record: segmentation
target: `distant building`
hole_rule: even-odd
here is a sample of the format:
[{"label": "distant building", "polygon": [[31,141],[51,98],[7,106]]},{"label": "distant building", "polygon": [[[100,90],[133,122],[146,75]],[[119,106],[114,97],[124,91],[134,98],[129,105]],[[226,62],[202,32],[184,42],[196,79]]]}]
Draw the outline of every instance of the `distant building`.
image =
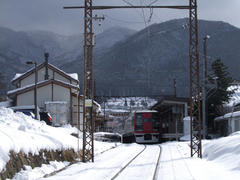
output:
[{"label": "distant building", "polygon": [[[80,119],[80,126],[82,126],[82,96],[79,96],[79,82],[77,73],[69,74],[61,70],[55,66],[46,62],[44,62],[37,66],[37,105],[40,109],[40,111],[52,111],[51,114],[56,121],[61,121],[58,119],[64,118],[65,122],[77,126],[78,122],[78,119]],[[22,74],[16,74],[16,75],[11,82],[17,88],[7,92],[8,97],[13,100],[13,106],[19,106],[34,105],[34,97],[35,75],[35,69],[33,68]],[[95,111],[98,107],[96,102],[95,104]]]},{"label": "distant building", "polygon": [[231,86],[227,89],[234,92],[231,96],[228,102],[227,101],[225,105],[224,103],[224,109],[222,112],[222,116],[216,117],[214,120],[215,129],[216,129],[218,135],[221,136],[226,136],[237,131],[240,131],[240,84],[238,81],[234,80],[231,84]]}]

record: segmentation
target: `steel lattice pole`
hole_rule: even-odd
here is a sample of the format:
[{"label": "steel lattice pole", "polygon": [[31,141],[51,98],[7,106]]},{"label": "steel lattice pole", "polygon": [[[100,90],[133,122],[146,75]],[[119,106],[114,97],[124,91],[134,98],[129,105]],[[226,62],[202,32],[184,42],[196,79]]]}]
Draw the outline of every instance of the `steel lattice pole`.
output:
[{"label": "steel lattice pole", "polygon": [[198,41],[198,29],[197,8],[197,0],[189,0],[190,5],[189,3],[190,8],[189,13],[189,23],[190,27],[189,31],[190,35],[190,45],[189,49],[190,63],[190,106],[191,138],[191,157],[195,156],[196,155],[201,158],[202,156],[201,132],[201,128],[200,103],[200,87],[199,66],[199,62]]},{"label": "steel lattice pole", "polygon": [[92,21],[92,0],[85,0],[84,19],[84,70],[83,91],[83,162],[86,162],[90,160],[94,161],[94,140],[93,133],[94,129],[93,116],[93,99],[94,95],[93,78],[93,42]]}]

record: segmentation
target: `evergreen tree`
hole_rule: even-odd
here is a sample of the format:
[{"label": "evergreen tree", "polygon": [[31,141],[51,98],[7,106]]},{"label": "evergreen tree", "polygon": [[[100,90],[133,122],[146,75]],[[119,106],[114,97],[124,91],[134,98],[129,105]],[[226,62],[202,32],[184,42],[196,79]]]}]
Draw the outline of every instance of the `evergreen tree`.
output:
[{"label": "evergreen tree", "polygon": [[233,91],[228,91],[227,89],[233,81],[228,71],[227,72],[227,68],[220,59],[216,59],[211,65],[213,73],[212,75],[207,78],[209,78],[209,82],[213,84],[217,84],[215,88],[211,90],[208,90],[207,106],[208,122],[208,127],[212,129],[213,131],[214,127],[214,119],[215,117],[223,115],[220,109],[222,109],[222,105],[226,102],[228,102],[231,95],[232,95]]}]

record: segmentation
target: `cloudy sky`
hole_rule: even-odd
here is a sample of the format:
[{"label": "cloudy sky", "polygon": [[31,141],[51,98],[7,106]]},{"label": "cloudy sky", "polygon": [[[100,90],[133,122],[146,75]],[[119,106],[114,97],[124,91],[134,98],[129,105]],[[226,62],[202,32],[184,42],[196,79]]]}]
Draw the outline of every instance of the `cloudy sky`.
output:
[{"label": "cloudy sky", "polygon": [[[84,0],[0,0],[0,26],[8,27],[14,30],[45,30],[67,35],[82,33],[83,31],[83,10],[78,9],[70,10],[64,10],[63,6],[75,6],[83,5]],[[142,9],[122,10],[116,9],[114,10],[95,11],[94,13],[100,16],[104,15],[105,19],[100,27],[96,21],[94,24],[94,31],[100,32],[108,28],[115,26],[121,26],[139,30],[150,24],[163,22],[167,20],[178,18],[187,17],[189,12],[185,10],[154,9],[152,17],[150,22],[148,22],[150,15],[150,9]],[[200,19],[224,21],[240,28],[240,0],[198,0],[198,15]],[[188,5],[189,1],[187,0],[112,0],[93,0],[95,5],[126,5],[125,1],[135,5],[145,5],[157,1],[154,5]]]}]

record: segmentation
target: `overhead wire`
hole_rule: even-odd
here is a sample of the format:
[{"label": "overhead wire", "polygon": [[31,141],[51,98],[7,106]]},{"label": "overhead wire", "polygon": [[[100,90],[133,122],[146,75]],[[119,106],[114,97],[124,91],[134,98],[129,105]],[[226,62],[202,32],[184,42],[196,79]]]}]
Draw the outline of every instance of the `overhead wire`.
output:
[{"label": "overhead wire", "polygon": [[146,22],[140,21],[128,21],[115,18],[111,17],[112,16],[104,15],[110,19],[112,19],[112,20],[121,22],[126,23],[134,23],[139,24],[143,24]]}]

